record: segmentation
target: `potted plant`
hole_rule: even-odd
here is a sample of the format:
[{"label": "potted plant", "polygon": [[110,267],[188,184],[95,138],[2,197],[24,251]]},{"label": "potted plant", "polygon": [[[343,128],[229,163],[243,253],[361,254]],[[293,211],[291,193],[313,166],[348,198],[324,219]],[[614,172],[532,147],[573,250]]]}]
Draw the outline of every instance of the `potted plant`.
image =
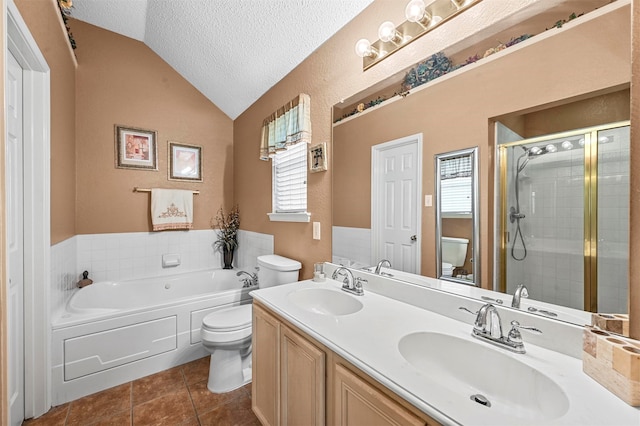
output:
[{"label": "potted plant", "polygon": [[223,269],[232,269],[232,266],[234,251],[238,245],[237,234],[240,222],[238,205],[236,205],[226,216],[222,207],[221,207],[215,217],[211,222],[211,226],[217,233],[217,239],[214,244],[215,248],[222,251],[224,264]]}]

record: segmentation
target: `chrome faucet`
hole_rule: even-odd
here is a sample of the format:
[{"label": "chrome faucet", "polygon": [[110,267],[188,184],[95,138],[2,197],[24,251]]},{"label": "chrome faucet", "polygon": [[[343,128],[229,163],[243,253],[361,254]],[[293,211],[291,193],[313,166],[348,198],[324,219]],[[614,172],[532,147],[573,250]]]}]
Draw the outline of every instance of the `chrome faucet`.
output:
[{"label": "chrome faucet", "polygon": [[381,270],[382,267],[386,264],[388,268],[391,268],[391,264],[389,260],[385,259],[383,259],[379,261],[375,269],[374,273],[376,274],[380,274]]},{"label": "chrome faucet", "polygon": [[528,291],[525,285],[524,284],[520,284],[515,291],[512,301],[511,307],[519,309],[520,308],[521,298],[528,298],[529,296]]},{"label": "chrome faucet", "polygon": [[364,294],[364,292],[362,284],[368,281],[359,277],[355,278],[350,270],[344,267],[339,267],[334,271],[332,275],[332,279],[337,280],[338,276],[344,277],[343,280],[342,290],[360,296]]},{"label": "chrome faucet", "polygon": [[244,283],[242,288],[246,288],[259,285],[257,271],[259,271],[259,267],[255,267],[256,273],[251,274],[245,271],[240,271],[236,273],[236,276],[241,277],[242,275],[246,275],[248,277],[242,278],[239,280]]},{"label": "chrome faucet", "polygon": [[497,308],[491,304],[484,304],[476,314],[465,307],[458,308],[477,315],[472,333],[473,337],[486,341],[496,346],[502,347],[513,352],[521,354],[527,353],[519,330],[523,329],[542,335],[542,331],[534,327],[520,325],[518,321],[511,321],[511,329],[506,337],[503,335],[501,321]]},{"label": "chrome faucet", "polygon": [[378,263],[375,268],[374,272],[375,274],[384,276],[393,277],[393,275],[388,273],[383,272],[381,271],[382,267],[386,264],[386,265],[390,270],[392,267],[390,261],[386,259],[381,259]]}]

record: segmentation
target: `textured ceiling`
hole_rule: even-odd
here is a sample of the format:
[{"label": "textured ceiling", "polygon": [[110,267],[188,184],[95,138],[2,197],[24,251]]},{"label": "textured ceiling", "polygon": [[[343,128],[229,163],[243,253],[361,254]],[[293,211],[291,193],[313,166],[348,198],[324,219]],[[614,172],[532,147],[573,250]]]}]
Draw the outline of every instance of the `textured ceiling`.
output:
[{"label": "textured ceiling", "polygon": [[75,18],[143,42],[148,46],[232,119],[236,118],[336,32],[374,0],[190,0],[186,1],[166,0],[75,0],[71,15]]}]

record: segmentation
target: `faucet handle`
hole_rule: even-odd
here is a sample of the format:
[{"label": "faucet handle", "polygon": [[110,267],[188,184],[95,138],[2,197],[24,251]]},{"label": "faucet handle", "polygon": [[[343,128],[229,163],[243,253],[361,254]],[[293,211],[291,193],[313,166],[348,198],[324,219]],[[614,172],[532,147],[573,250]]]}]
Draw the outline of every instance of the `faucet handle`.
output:
[{"label": "faucet handle", "polygon": [[529,331],[535,334],[542,334],[542,331],[535,327],[519,325],[521,324],[518,321],[514,320],[510,322],[512,327],[508,334],[508,341],[515,343],[522,343],[522,338],[521,334],[519,330],[521,329]]},{"label": "faucet handle", "polygon": [[355,279],[354,288],[355,293],[360,295],[364,294],[363,283],[368,283],[368,280],[360,277],[356,277]]},{"label": "faucet handle", "polygon": [[465,307],[462,307],[462,306],[457,309],[465,311],[473,315],[476,315],[480,312],[478,311],[474,312],[469,309]]}]

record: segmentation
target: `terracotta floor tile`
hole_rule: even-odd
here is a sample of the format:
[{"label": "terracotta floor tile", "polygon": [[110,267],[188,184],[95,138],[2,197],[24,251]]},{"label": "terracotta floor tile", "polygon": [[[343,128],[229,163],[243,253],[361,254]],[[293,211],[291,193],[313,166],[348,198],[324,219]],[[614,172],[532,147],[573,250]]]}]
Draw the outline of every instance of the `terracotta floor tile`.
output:
[{"label": "terracotta floor tile", "polygon": [[135,406],[166,394],[174,392],[186,387],[181,368],[176,367],[134,381],[132,385],[132,396],[133,405]]},{"label": "terracotta floor tile", "polygon": [[175,392],[167,394],[158,398],[136,406],[133,409],[133,425],[137,426],[146,425],[178,425],[187,422],[196,417],[196,414],[191,401],[187,387]]},{"label": "terracotta floor tile", "polygon": [[189,385],[189,389],[193,403],[198,414],[204,413],[212,410],[222,405],[225,405],[235,401],[243,397],[248,397],[244,388],[240,388],[233,391],[222,394],[215,394],[208,390],[207,385],[207,380]]},{"label": "terracotta floor tile", "polygon": [[191,384],[205,380],[208,380],[210,360],[210,356],[207,356],[188,363],[181,366],[186,380],[187,384]]},{"label": "terracotta floor tile", "polygon": [[63,405],[51,408],[48,412],[36,419],[27,420],[22,424],[25,426],[64,426],[66,421],[69,410],[69,404],[63,404]]},{"label": "terracotta floor tile", "polygon": [[132,410],[127,410],[122,412],[121,412],[108,417],[105,417],[101,419],[96,423],[92,426],[132,426]]},{"label": "terracotta floor tile", "polygon": [[66,425],[83,425],[93,424],[104,418],[123,411],[131,410],[131,383],[127,383],[116,387],[81,398],[70,403],[69,413]]},{"label": "terracotta floor tile", "polygon": [[240,397],[231,403],[225,404],[203,414],[199,415],[200,424],[203,426],[247,426],[260,425],[259,421],[251,409],[251,401],[242,388],[243,392]]}]

